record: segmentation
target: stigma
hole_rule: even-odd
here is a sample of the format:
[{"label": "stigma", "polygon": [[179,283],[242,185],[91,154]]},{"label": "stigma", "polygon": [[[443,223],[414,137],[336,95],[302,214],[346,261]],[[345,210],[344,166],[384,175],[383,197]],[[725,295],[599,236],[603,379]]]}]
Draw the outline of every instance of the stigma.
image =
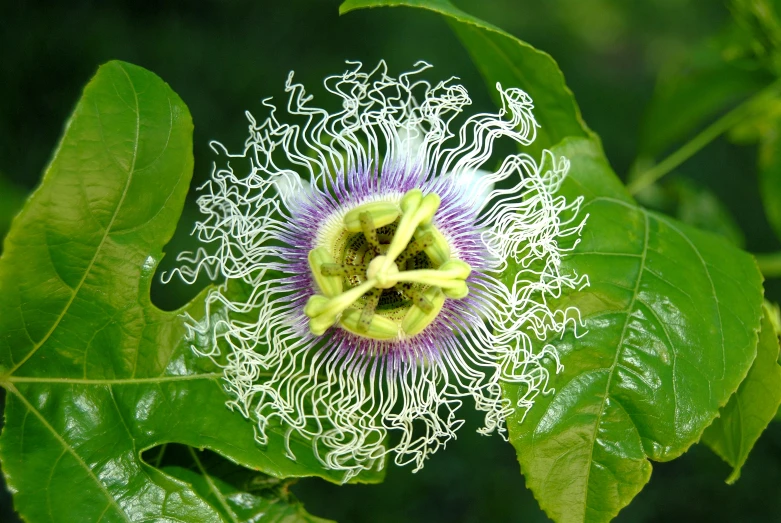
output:
[{"label": "stigma", "polygon": [[440,204],[440,197],[434,193],[424,194],[417,188],[405,193],[399,201],[375,201],[357,206],[343,216],[342,229],[308,253],[309,269],[319,292],[308,299],[304,312],[309,319],[309,331],[319,337],[335,325],[362,338],[386,341],[407,339],[420,333],[436,319],[447,299],[463,299],[470,293],[466,281],[472,271],[469,264],[451,256],[451,248],[446,238],[432,223]]}]

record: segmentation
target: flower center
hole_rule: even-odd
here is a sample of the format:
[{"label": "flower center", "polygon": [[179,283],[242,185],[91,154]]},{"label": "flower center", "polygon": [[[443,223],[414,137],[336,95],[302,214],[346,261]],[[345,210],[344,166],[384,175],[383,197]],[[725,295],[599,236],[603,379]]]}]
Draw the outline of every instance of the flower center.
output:
[{"label": "flower center", "polygon": [[440,204],[440,197],[433,193],[424,196],[420,190],[414,189],[404,194],[399,203],[379,201],[358,206],[344,216],[342,234],[334,246],[314,248],[308,255],[310,270],[321,293],[311,296],[304,309],[312,334],[323,335],[327,329],[336,324],[348,331],[368,339],[391,340],[411,337],[420,333],[438,316],[447,298],[460,299],[468,295],[466,280],[472,269],[467,263],[451,257],[450,244],[431,222]]}]

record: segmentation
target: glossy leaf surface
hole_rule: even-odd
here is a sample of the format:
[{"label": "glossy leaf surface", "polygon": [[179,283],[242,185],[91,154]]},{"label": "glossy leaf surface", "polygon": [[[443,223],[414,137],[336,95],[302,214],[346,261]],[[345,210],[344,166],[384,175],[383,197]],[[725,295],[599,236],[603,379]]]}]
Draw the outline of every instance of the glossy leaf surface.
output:
[{"label": "glossy leaf surface", "polygon": [[[191,356],[180,311],[163,312],[149,301],[150,282],[165,245],[176,227],[192,172],[192,125],[187,107],[170,88],[155,75],[130,64],[112,62],[102,67],[86,88],[42,182],[11,227],[0,264],[0,384],[7,389],[4,431],[0,439],[0,455],[9,486],[16,491],[15,507],[30,522],[60,521],[79,522],[148,520],[221,521],[220,513],[185,483],[161,473],[140,460],[142,450],[171,441],[213,449],[236,462],[281,477],[318,474],[334,481],[340,480],[322,469],[306,442],[291,440],[298,462],[285,457],[284,430],[274,428],[269,445],[261,449],[254,441],[252,424],[226,408],[218,370],[208,361]],[[198,318],[201,298],[185,308]]]},{"label": "glossy leaf surface", "polygon": [[[572,166],[561,192],[569,198],[585,197],[582,212],[590,214],[580,242],[563,263],[566,269],[589,275],[591,286],[557,301],[558,308],[579,307],[584,325],[580,339],[571,334],[548,341],[558,349],[565,370],[550,380],[556,394],[540,396],[524,421],[516,414],[507,423],[527,483],[548,514],[557,522],[610,521],[642,488],[652,473],[649,460],[666,461],[679,456],[700,437],[745,377],[755,356],[762,300],[761,277],[752,258],[720,239],[639,207],[625,193],[597,146],[586,140],[569,140],[553,151],[570,159]],[[517,399],[518,388],[506,387],[507,398]]]},{"label": "glossy leaf surface", "polygon": [[781,403],[781,367],[778,363],[779,353],[779,339],[769,317],[772,311],[766,309],[762,321],[756,358],[746,378],[724,408],[720,410],[720,415],[703,435],[703,441],[729,464],[734,468],[727,480],[731,484],[740,477],[740,471],[754,445],[762,433],[775,416]]}]

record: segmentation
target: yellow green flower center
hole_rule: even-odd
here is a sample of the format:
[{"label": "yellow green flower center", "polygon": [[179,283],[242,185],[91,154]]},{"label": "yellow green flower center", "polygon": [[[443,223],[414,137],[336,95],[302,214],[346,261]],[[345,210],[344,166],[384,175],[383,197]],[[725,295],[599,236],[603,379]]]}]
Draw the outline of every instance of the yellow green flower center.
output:
[{"label": "yellow green flower center", "polygon": [[320,292],[309,299],[304,310],[309,319],[310,332],[320,335],[335,324],[357,335],[376,340],[389,340],[409,338],[423,331],[438,316],[447,298],[460,299],[468,295],[466,280],[472,270],[468,264],[452,257],[449,242],[431,222],[440,204],[440,197],[432,192],[424,196],[419,189],[406,192],[399,202],[381,201],[364,204],[353,209],[344,216],[343,229],[328,245],[315,248],[308,255],[310,269]]}]

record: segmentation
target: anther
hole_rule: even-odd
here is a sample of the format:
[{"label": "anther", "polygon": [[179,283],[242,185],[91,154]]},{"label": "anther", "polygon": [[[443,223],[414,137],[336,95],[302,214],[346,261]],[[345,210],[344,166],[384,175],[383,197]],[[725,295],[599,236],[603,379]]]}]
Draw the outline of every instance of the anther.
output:
[{"label": "anther", "polygon": [[319,247],[308,252],[308,262],[312,273],[316,283],[323,295],[330,298],[339,295],[343,289],[342,277],[340,275],[323,273],[321,267],[324,265],[336,265],[328,250],[322,247]]},{"label": "anther", "polygon": [[445,294],[437,287],[432,287],[424,292],[425,298],[433,305],[429,311],[425,311],[417,305],[413,305],[409,310],[402,321],[401,328],[407,336],[413,336],[424,330],[439,314],[445,301]]},{"label": "anther", "polygon": [[367,212],[372,218],[375,229],[391,224],[396,221],[400,214],[400,209],[396,204],[388,202],[371,202],[357,207],[348,212],[343,219],[345,229],[349,232],[357,233],[363,231],[360,217],[362,213]]},{"label": "anther", "polygon": [[449,243],[445,238],[436,228],[429,224],[419,227],[418,232],[420,234],[419,238],[427,237],[430,235],[432,239],[430,244],[428,244],[424,247],[424,251],[434,265],[439,266],[450,260],[451,252]]},{"label": "anther", "polygon": [[346,272],[344,268],[341,264],[331,263],[325,263],[320,266],[320,273],[326,277],[345,276]]},{"label": "anther", "polygon": [[468,295],[469,291],[465,281],[457,281],[454,285],[450,287],[446,287],[442,289],[444,293],[448,298],[455,299],[460,299],[464,298]]},{"label": "anther", "polygon": [[398,339],[399,333],[399,325],[393,321],[377,314],[373,314],[369,325],[367,331],[359,331],[359,324],[362,312],[356,309],[352,308],[345,311],[340,319],[339,324],[349,332],[377,340],[389,340]]}]

